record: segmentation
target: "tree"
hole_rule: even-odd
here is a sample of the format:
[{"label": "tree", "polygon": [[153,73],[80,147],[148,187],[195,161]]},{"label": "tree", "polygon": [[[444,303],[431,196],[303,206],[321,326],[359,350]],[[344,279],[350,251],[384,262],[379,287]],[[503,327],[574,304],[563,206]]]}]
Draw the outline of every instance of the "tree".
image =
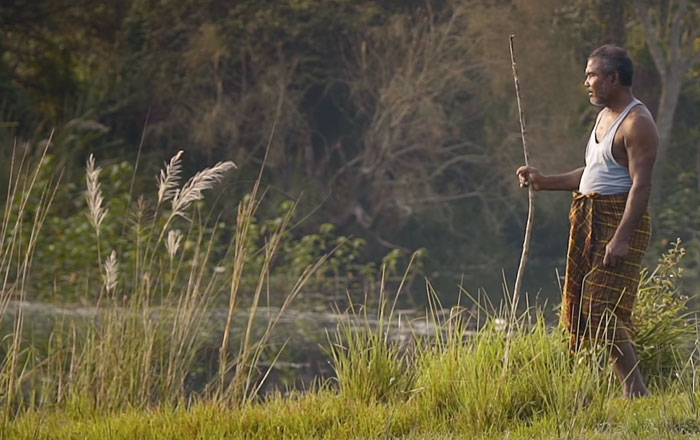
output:
[{"label": "tree", "polygon": [[656,121],[659,133],[659,159],[663,158],[668,148],[672,132],[674,116],[676,110],[681,89],[688,73],[700,60],[700,51],[697,46],[700,42],[700,29],[698,25],[700,18],[700,6],[695,2],[691,5],[688,0],[656,2],[653,6],[644,0],[633,0],[634,5],[637,15],[643,26],[646,42],[661,80],[661,91],[659,105],[656,117]]}]

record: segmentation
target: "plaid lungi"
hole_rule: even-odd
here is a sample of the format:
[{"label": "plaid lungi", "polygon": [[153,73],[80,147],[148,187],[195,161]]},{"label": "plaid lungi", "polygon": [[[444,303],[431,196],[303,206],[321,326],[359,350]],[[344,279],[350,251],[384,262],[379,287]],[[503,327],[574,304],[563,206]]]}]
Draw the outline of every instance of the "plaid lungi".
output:
[{"label": "plaid lungi", "polygon": [[640,276],[640,263],[650,241],[651,229],[650,216],[646,212],[630,238],[628,255],[621,260],[615,268],[602,266],[606,245],[614,234],[623,216],[628,194],[611,195],[585,194],[575,192],[569,216],[571,225],[561,317],[564,326],[570,331],[570,349],[576,352],[584,341],[610,343],[633,342],[635,329],[632,320],[632,309],[635,302]]}]

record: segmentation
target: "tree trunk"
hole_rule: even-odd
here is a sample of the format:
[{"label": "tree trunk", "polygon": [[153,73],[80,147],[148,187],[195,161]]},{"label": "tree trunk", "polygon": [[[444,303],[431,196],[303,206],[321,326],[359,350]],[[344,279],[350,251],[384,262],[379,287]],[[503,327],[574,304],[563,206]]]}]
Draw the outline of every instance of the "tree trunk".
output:
[{"label": "tree trunk", "polygon": [[656,116],[656,122],[659,135],[658,155],[658,160],[662,161],[668,149],[671,140],[674,117],[682,85],[682,80],[683,72],[679,72],[677,68],[672,70],[666,77],[665,81],[662,81],[662,87],[658,110]]},{"label": "tree trunk", "polygon": [[688,21],[693,19],[693,14],[688,13],[688,0],[680,0],[677,4],[673,13],[666,24],[661,24],[653,20],[653,7],[643,0],[634,0],[633,4],[644,30],[646,42],[661,79],[662,89],[656,117],[656,121],[659,134],[658,161],[662,161],[668,149],[672,134],[673,120],[684,77],[700,59],[697,50],[693,49],[694,41],[700,36],[694,26],[688,35],[686,27]]}]

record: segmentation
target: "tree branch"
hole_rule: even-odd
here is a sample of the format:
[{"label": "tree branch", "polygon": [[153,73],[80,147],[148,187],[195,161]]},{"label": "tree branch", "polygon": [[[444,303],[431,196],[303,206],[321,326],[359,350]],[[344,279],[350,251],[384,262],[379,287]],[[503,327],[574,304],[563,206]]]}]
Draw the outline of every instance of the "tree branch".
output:
[{"label": "tree branch", "polygon": [[482,164],[487,162],[489,158],[487,155],[469,154],[463,154],[465,155],[456,156],[449,159],[445,161],[434,171],[430,174],[429,179],[432,180],[439,176],[443,173],[450,167],[461,162],[466,162],[471,164],[478,163]]},{"label": "tree branch", "polygon": [[632,0],[638,16],[645,30],[646,39],[651,54],[658,71],[661,77],[662,81],[666,80],[668,66],[668,62],[665,57],[663,49],[661,47],[659,40],[659,36],[656,29],[652,25],[648,14],[647,5],[641,0]]},{"label": "tree branch", "polygon": [[477,197],[481,196],[481,191],[471,191],[463,193],[451,195],[441,196],[434,196],[417,199],[412,200],[413,203],[418,204],[440,203]]},{"label": "tree branch", "polygon": [[687,0],[680,0],[680,3],[673,18],[671,26],[671,36],[670,40],[671,48],[671,55],[670,64],[671,66],[675,65],[681,60],[680,47],[680,37],[682,25],[682,19],[687,8]]}]

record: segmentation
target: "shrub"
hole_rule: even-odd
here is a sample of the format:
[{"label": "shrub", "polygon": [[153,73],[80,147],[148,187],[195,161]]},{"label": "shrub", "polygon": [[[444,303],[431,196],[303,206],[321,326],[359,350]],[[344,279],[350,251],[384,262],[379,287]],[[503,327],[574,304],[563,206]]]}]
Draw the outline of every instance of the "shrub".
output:
[{"label": "shrub", "polygon": [[657,379],[668,379],[677,365],[679,359],[686,360],[690,354],[697,333],[687,306],[690,297],[682,293],[681,283],[683,271],[680,263],[686,252],[678,239],[658,260],[658,264],[654,270],[643,269],[639,287],[638,296],[633,315],[637,329],[636,343],[644,373]]}]

